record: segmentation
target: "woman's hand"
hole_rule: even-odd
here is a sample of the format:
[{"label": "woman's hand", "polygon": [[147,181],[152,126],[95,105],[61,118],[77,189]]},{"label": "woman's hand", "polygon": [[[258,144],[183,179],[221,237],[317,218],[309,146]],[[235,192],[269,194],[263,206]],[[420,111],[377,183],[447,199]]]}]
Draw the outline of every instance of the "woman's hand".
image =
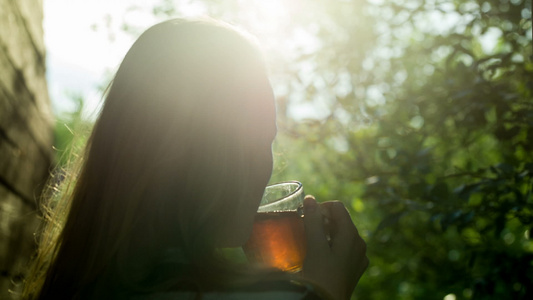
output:
[{"label": "woman's hand", "polygon": [[344,204],[338,201],[325,202],[319,205],[313,196],[306,196],[304,203],[304,220],[307,243],[307,252],[302,273],[303,278],[316,284],[325,290],[335,299],[349,299],[357,283],[369,264],[366,254],[366,244],[357,231]]}]

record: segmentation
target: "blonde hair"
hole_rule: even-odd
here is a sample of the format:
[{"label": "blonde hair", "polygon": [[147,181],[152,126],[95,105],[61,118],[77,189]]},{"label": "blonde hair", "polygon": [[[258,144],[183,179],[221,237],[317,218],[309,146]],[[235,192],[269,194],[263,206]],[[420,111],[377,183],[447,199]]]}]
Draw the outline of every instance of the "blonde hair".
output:
[{"label": "blonde hair", "polygon": [[[231,220],[232,213],[249,198],[257,196],[251,189],[266,185],[268,179],[258,175],[266,163],[256,161],[255,153],[271,142],[275,131],[275,112],[262,56],[252,38],[227,24],[210,20],[192,20],[176,19],[155,25],[142,34],[126,55],[110,87],[102,110],[79,163],[79,167],[64,184],[60,194],[48,203],[38,251],[24,290],[24,298],[40,298],[61,297],[78,298],[119,291],[146,292],[159,289],[178,288],[207,290],[230,284],[238,272],[216,254],[216,243],[224,224]],[[172,267],[163,272],[158,267],[165,264]]]}]

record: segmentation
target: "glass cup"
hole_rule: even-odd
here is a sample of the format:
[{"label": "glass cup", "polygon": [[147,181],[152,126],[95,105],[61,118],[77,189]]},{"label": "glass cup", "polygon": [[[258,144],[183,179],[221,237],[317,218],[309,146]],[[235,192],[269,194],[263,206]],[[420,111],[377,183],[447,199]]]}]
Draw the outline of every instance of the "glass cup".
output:
[{"label": "glass cup", "polygon": [[304,193],[302,183],[295,181],[283,182],[267,186],[256,215],[251,236],[247,243],[244,245],[243,249],[248,259],[252,263],[259,264],[280,269],[284,271],[297,272],[302,269],[306,251],[305,244],[305,235],[303,219],[303,205]]}]

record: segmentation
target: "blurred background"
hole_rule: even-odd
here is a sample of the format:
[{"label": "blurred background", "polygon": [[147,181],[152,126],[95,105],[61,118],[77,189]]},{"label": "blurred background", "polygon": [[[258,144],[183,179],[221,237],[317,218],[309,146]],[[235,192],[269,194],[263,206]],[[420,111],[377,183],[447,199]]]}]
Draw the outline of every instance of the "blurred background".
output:
[{"label": "blurred background", "polygon": [[353,299],[533,299],[533,124],[533,74],[531,0],[397,0],[204,0],[102,1],[58,0],[28,1],[0,0],[0,52],[0,179],[0,235],[1,299],[7,289],[17,290],[24,275],[24,265],[32,248],[38,196],[49,171],[66,166],[72,145],[79,146],[97,114],[104,90],[134,39],[150,25],[174,17],[208,15],[234,24],[256,35],[263,46],[277,100],[279,132],[274,146],[275,166],[272,182],[293,179],[303,182],[306,192],[323,201],[334,199],[344,201],[367,244],[370,265],[354,294]]}]

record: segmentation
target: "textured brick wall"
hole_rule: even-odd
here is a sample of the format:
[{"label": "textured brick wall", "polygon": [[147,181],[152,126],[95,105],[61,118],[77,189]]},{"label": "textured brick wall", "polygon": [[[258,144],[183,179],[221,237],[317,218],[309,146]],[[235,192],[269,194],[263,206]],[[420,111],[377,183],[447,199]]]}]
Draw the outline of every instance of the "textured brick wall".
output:
[{"label": "textured brick wall", "polygon": [[20,280],[24,274],[28,259],[35,245],[33,234],[38,223],[36,212],[38,206],[37,202],[48,173],[52,155],[52,120],[45,76],[45,53],[42,24],[43,17],[42,0],[0,0],[0,273],[0,299],[11,299],[8,289],[17,290],[20,286]]}]

